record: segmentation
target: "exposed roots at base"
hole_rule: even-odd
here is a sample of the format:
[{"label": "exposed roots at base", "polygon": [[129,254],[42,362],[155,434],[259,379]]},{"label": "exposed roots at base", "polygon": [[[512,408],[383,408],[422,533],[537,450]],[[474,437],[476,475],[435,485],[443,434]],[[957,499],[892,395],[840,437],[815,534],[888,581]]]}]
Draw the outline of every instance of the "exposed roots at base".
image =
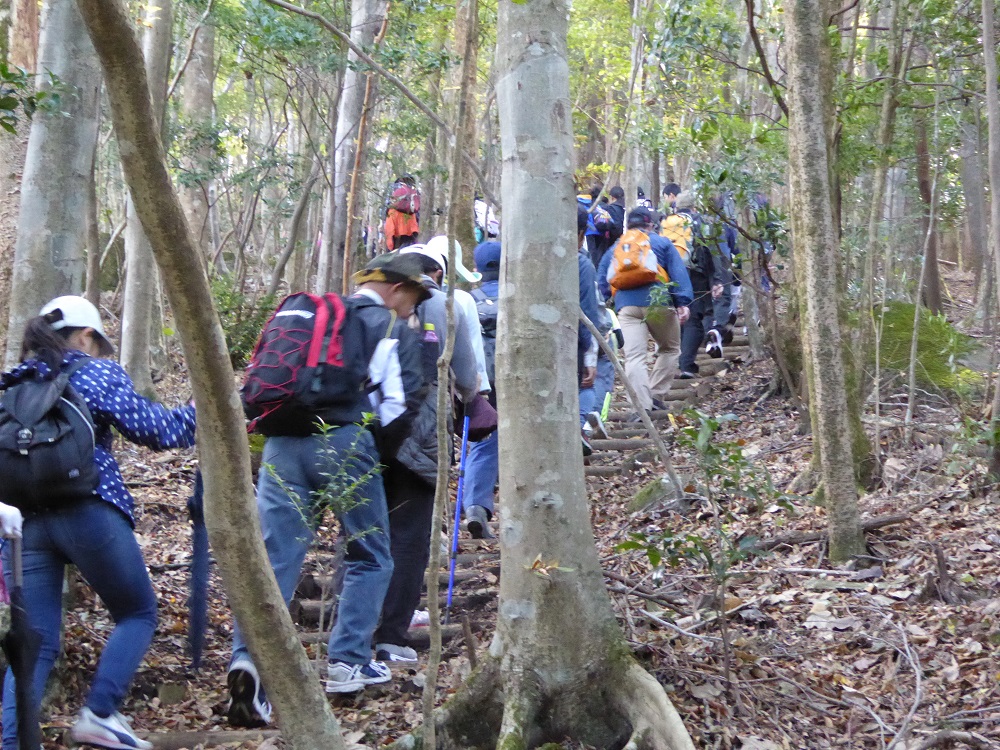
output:
[{"label": "exposed roots at base", "polygon": [[656,679],[633,661],[627,666],[624,682],[617,694],[618,707],[630,721],[632,732],[624,750],[696,750],[694,745],[678,713],[663,688]]},{"label": "exposed roots at base", "polygon": [[[586,696],[577,693],[545,695],[529,674],[503,684],[498,659],[488,657],[457,693],[434,714],[438,750],[456,750],[467,748],[496,748],[500,750],[526,750],[570,736],[598,747],[632,750],[696,750],[679,715],[659,682],[630,657],[612,666],[605,678],[592,684],[602,685]],[[418,729],[393,743],[392,750],[423,750],[422,731]]]}]

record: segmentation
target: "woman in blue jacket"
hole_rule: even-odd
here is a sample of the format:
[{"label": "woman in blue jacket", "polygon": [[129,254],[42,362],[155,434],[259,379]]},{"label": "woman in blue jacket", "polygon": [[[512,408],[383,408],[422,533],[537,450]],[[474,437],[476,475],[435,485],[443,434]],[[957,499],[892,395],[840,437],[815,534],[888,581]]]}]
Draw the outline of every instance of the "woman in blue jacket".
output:
[{"label": "woman in blue jacket", "polygon": [[[63,570],[72,562],[108,608],[115,624],[102,653],[85,704],[70,733],[75,742],[107,748],[149,750],[151,744],[136,737],[127,720],[118,712],[130,683],[148,649],[156,626],[156,599],[134,531],[133,503],[111,451],[113,429],[131,441],[156,449],[191,447],[195,437],[195,413],[193,405],[170,409],[137,395],[128,375],[116,362],[97,358],[114,353],[95,306],[82,297],[64,296],[51,301],[27,324],[23,339],[21,364],[1,379],[4,389],[32,376],[50,377],[87,358],[71,372],[69,383],[88,405],[95,428],[95,459],[100,479],[92,493],[45,510],[22,508],[24,593],[29,617],[42,642],[33,677],[33,699],[39,703],[61,642]],[[17,731],[14,678],[8,669],[3,692],[3,750],[17,749]],[[10,586],[11,558],[8,544],[3,553],[4,571]]]}]

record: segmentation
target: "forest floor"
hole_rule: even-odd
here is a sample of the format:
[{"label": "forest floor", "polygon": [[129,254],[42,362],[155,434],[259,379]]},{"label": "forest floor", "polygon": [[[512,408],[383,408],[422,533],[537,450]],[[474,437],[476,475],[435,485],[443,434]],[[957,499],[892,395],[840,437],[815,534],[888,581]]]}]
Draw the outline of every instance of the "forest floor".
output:
[{"label": "forest floor", "polygon": [[[904,442],[902,380],[884,391],[881,419],[882,485],[860,498],[863,517],[892,522],[868,533],[869,555],[848,569],[829,564],[822,537],[826,514],[807,497],[787,494],[788,484],[810,464],[811,439],[800,434],[798,414],[786,398],[762,398],[771,377],[770,361],[737,367],[717,379],[697,407],[706,415],[725,416],[715,438],[726,472],[740,472],[741,496],[719,493],[716,505],[700,502],[683,514],[658,507],[629,510],[635,491],[659,475],[654,465],[630,459],[630,473],[587,478],[597,543],[621,626],[637,654],[665,685],[699,748],[750,749],[1000,747],[1000,493],[986,486],[981,436],[964,426],[963,416],[981,413],[982,402],[957,405],[926,393],[916,413],[914,441]],[[225,730],[225,674],[232,621],[216,571],[212,573],[206,654],[200,673],[190,672],[186,652],[188,569],[191,546],[185,503],[191,492],[195,463],[194,452],[156,454],[122,444],[120,461],[139,510],[138,533],[161,604],[157,635],[124,709],[139,730],[155,735],[158,747],[193,747],[205,738],[174,733]],[[499,546],[462,537],[464,574],[455,589],[463,599],[452,619],[469,615],[471,642],[460,633],[447,643],[439,684],[442,700],[469,674],[469,650],[480,653],[489,645],[495,614]],[[104,609],[82,585],[66,620],[66,659],[48,712],[46,747],[62,746],[111,624]],[[349,742],[377,748],[419,725],[423,663],[387,685],[334,705]],[[675,442],[672,453],[684,480],[698,485],[698,454]],[[275,734],[226,736],[228,747],[272,747],[281,743]],[[320,571],[334,551],[334,527],[322,531],[310,566]],[[655,568],[644,549],[622,550],[619,545],[629,541],[662,549],[665,568]],[[954,299],[966,299],[970,280],[955,273],[946,278]],[[698,417],[660,423],[669,439]],[[179,400],[185,396],[180,377],[174,374],[162,385]],[[945,730],[967,734],[968,745],[947,745]],[[753,500],[748,489],[769,480],[775,489]],[[958,301],[951,312],[964,318],[969,306]],[[741,555],[756,538],[762,554]]]}]

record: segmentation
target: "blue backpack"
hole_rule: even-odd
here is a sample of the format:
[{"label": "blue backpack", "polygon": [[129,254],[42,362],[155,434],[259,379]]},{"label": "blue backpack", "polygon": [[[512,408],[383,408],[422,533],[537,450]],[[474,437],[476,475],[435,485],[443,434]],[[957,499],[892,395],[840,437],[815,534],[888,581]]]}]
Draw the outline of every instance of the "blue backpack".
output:
[{"label": "blue backpack", "polygon": [[491,387],[495,386],[495,361],[497,326],[497,319],[499,307],[497,298],[488,296],[482,289],[477,287],[471,293],[477,305],[477,310],[481,326],[487,372]]}]

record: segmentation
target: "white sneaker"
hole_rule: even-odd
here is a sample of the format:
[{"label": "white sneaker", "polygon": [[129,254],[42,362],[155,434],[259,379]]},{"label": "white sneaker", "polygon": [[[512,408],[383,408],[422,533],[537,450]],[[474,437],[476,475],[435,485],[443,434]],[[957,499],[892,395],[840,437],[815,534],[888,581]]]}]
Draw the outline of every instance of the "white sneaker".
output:
[{"label": "white sneaker", "polygon": [[328,663],[326,689],[326,693],[352,693],[362,690],[364,686],[389,682],[392,678],[392,674],[388,667],[382,662],[372,660],[365,664],[353,664],[342,661],[336,661]]},{"label": "white sneaker", "polygon": [[404,664],[414,664],[418,662],[418,656],[416,651],[410,647],[387,643],[379,643],[375,645],[376,657],[380,661]]},{"label": "white sneaker", "polygon": [[587,426],[591,435],[595,438],[600,439],[608,439],[609,437],[605,425],[602,420],[599,412],[595,411],[587,414],[586,419]]},{"label": "white sneaker", "polygon": [[134,733],[127,719],[118,711],[105,718],[99,717],[88,708],[84,707],[80,712],[79,717],[70,732],[72,738],[75,742],[115,750],[152,750],[153,746],[150,742],[138,738]]},{"label": "white sneaker", "polygon": [[249,659],[241,658],[232,664],[227,675],[227,683],[230,694],[230,700],[227,712],[227,719],[232,726],[255,728],[271,724],[272,709],[255,666]]}]

